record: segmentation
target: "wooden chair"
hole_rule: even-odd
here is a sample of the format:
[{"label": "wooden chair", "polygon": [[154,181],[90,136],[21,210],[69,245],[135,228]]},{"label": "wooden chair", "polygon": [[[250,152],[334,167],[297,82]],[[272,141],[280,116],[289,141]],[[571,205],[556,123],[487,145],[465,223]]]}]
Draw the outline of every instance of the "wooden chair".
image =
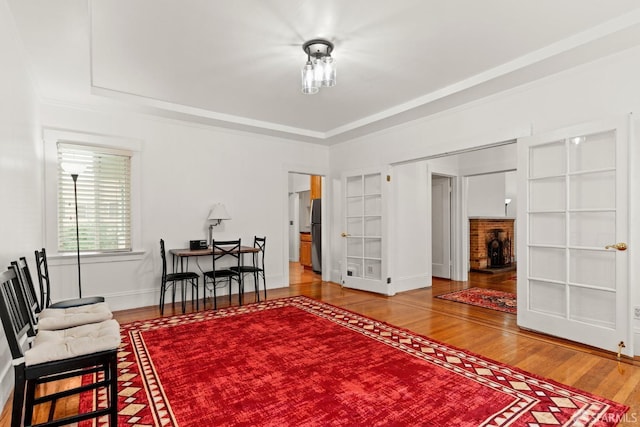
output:
[{"label": "wooden chair", "polygon": [[[236,240],[219,241],[213,240],[212,243],[213,252],[212,259],[212,270],[203,273],[205,286],[205,296],[204,305],[206,310],[206,286],[209,282],[212,286],[214,310],[217,309],[216,289],[218,285],[228,283],[229,287],[229,302],[231,305],[232,293],[232,283],[234,280],[238,283],[239,295],[239,305],[242,305],[243,286],[242,281],[242,277],[238,270],[241,265],[241,255],[240,251],[241,243],[241,239]],[[231,257],[234,261],[235,269],[220,266],[220,260],[224,257]]]},{"label": "wooden chair", "polygon": [[105,301],[104,297],[100,296],[88,297],[64,300],[52,303],[51,299],[50,280],[47,260],[45,248],[42,248],[41,251],[35,251],[36,264],[40,289],[40,302],[42,307],[47,308],[65,308],[74,307],[97,303]]},{"label": "wooden chair", "polygon": [[199,275],[194,272],[181,272],[167,273],[167,266],[164,239],[160,239],[162,263],[161,293],[159,307],[162,316],[164,312],[165,296],[168,288],[172,286],[172,304],[175,305],[175,290],[177,281],[181,283],[182,297],[182,312],[186,312],[186,290],[183,286],[185,281],[191,285],[192,303],[195,298],[196,310],[199,309],[198,293],[199,283]]},{"label": "wooden chair", "polygon": [[254,248],[258,250],[252,254],[252,265],[246,266],[242,265],[238,267],[233,266],[231,269],[239,272],[243,277],[242,281],[244,285],[244,276],[249,273],[253,276],[257,301],[260,301],[259,282],[259,278],[262,277],[264,292],[264,298],[266,301],[267,297],[266,281],[265,274],[264,261],[266,242],[266,237],[259,238],[261,237],[254,236]]},{"label": "wooden chair", "polygon": [[[28,308],[15,292],[19,289],[18,272],[14,267],[0,274],[0,317],[13,361],[15,384],[12,409],[11,427],[32,426],[34,407],[51,401],[52,408],[49,412],[49,420],[37,426],[58,426],[108,415],[110,426],[117,427],[117,350],[120,344],[119,324],[114,319],[96,324],[85,325],[61,331],[41,331],[37,333],[29,349],[23,351],[22,344],[28,331],[32,326],[29,321]],[[54,407],[58,398],[74,395],[105,387],[108,391],[108,407],[59,419],[53,421]],[[103,376],[94,382],[62,391],[46,394],[47,390],[42,388],[36,393],[37,386],[64,379],[81,376],[99,372]]]},{"label": "wooden chair", "polygon": [[98,303],[75,307],[63,308],[42,308],[38,302],[35,289],[26,258],[21,257],[19,261],[15,261],[11,263],[12,267],[17,271],[20,288],[16,295],[23,298],[25,306],[29,308],[29,313],[30,320],[36,329],[45,330],[54,330],[65,329],[86,324],[97,323],[111,319],[113,315],[106,302]]}]

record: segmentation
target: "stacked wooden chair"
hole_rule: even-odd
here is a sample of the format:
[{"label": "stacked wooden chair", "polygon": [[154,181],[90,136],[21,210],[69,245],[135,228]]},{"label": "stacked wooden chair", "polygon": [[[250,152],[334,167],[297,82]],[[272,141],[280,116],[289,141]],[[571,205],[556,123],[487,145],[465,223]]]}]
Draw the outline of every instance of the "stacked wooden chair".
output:
[{"label": "stacked wooden chair", "polygon": [[71,299],[53,302],[51,299],[50,279],[45,247],[40,250],[35,250],[35,257],[40,291],[40,303],[43,308],[65,308],[81,306],[103,302],[106,300],[101,296],[95,296]]},{"label": "stacked wooden chair", "polygon": [[76,326],[104,321],[112,318],[112,313],[106,302],[98,302],[77,306],[73,305],[67,308],[65,305],[58,306],[50,303],[49,308],[43,307],[37,298],[36,292],[26,259],[23,257],[18,261],[12,262],[12,266],[18,273],[18,277],[25,300],[27,306],[30,308],[29,313],[31,322],[34,326],[34,329],[45,330],[53,330],[64,329]]},{"label": "stacked wooden chair", "polygon": [[[12,410],[11,427],[32,426],[34,407],[51,401],[49,420],[37,426],[55,426],[78,422],[107,415],[110,426],[117,427],[117,353],[120,342],[120,326],[104,302],[102,306],[85,306],[55,309],[42,307],[42,301],[38,303],[25,258],[13,263],[8,270],[0,273],[0,317],[12,356],[15,376],[15,385]],[[103,388],[107,390],[108,406],[56,420],[52,420],[56,399]],[[83,375],[99,373],[96,381],[73,388],[48,394],[36,393],[36,389],[39,385]]]}]

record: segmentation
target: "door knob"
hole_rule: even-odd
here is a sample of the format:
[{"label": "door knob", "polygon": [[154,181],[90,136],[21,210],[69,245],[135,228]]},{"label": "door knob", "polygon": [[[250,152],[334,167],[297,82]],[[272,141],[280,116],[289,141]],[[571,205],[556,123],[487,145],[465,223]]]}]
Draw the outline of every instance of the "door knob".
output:
[{"label": "door knob", "polygon": [[624,251],[628,248],[626,243],[625,243],[622,242],[614,244],[605,246],[605,249],[616,249],[620,251]]},{"label": "door knob", "polygon": [[350,234],[345,232],[342,232],[341,235],[341,237],[346,237],[350,236]]}]

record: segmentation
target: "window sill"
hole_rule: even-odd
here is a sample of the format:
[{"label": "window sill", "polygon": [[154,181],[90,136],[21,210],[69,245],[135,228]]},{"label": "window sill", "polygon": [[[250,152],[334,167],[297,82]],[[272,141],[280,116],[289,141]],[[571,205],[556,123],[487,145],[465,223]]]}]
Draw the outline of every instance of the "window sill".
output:
[{"label": "window sill", "polygon": [[[144,250],[135,250],[128,252],[123,252],[101,253],[95,252],[81,253],[80,255],[82,264],[92,264],[116,262],[122,262],[137,261],[143,259],[146,253]],[[47,263],[52,266],[69,265],[77,263],[77,253],[49,254],[47,253]]]}]

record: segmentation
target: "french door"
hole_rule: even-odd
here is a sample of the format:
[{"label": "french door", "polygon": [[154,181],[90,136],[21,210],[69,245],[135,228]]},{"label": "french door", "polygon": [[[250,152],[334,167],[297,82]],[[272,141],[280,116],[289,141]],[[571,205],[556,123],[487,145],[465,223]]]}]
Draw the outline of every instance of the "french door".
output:
[{"label": "french door", "polygon": [[343,285],[347,287],[389,295],[393,294],[391,286],[387,278],[387,249],[386,196],[388,184],[385,173],[380,170],[349,172],[342,175],[342,182],[344,191],[343,210],[343,250],[342,277]]},{"label": "french door", "polygon": [[627,343],[621,352],[629,354],[631,350],[629,335],[628,278],[628,254],[625,250],[628,239],[628,189],[627,178],[628,124],[625,119],[586,124],[518,140],[518,168],[519,194],[524,196],[518,212],[519,253],[517,291],[518,297],[518,322],[519,326],[612,351],[620,351],[619,343]]}]

